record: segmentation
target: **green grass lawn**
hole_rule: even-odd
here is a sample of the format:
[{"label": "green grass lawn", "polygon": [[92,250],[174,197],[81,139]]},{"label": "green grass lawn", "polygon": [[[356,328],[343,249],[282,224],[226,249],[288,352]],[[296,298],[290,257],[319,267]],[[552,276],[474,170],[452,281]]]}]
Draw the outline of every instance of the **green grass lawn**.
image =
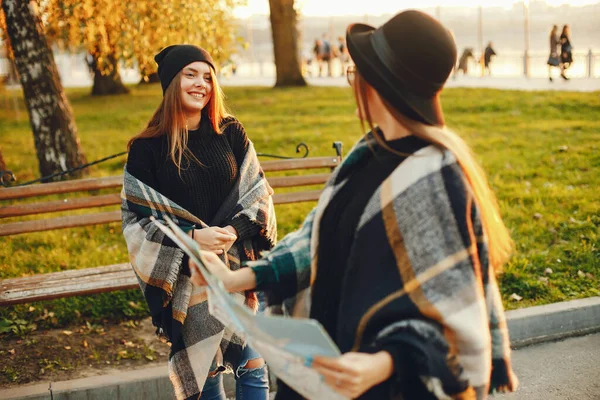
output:
[{"label": "green grass lawn", "polygon": [[[600,255],[600,121],[600,93],[519,92],[482,89],[449,89],[444,92],[443,101],[448,125],[464,137],[478,156],[499,199],[503,215],[516,244],[516,251],[500,280],[506,308],[513,308],[599,295]],[[310,156],[333,155],[332,141],[342,141],[346,152],[361,136],[361,128],[354,114],[354,102],[349,88],[311,88],[276,90],[268,88],[225,88],[229,103],[234,114],[241,120],[259,152],[293,155],[296,143],[305,142],[310,146]],[[128,259],[119,224],[46,232],[3,238],[0,250],[0,279],[11,277],[124,262]],[[129,138],[140,131],[160,100],[160,86],[132,87],[131,95],[97,98],[89,97],[89,89],[67,90],[74,111],[81,143],[89,162],[123,151]],[[0,309],[0,316],[14,322],[19,316],[45,324],[69,322],[75,318],[99,319],[111,317],[147,315],[138,290]],[[36,157],[26,109],[19,92],[0,92],[0,146],[8,167],[22,182],[39,177]],[[276,207],[280,238],[298,226],[314,203]],[[94,166],[89,175],[97,177],[121,174],[125,156]],[[524,298],[519,302],[509,299],[513,292]],[[546,268],[551,268],[553,273],[544,275]],[[55,313],[48,317],[43,308]]]}]

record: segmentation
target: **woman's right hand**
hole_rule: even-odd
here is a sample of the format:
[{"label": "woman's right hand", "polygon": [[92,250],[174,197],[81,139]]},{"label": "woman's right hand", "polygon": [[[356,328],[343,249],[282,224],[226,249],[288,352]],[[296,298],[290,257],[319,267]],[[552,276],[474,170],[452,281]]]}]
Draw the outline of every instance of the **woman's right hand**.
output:
[{"label": "woman's right hand", "polygon": [[[204,263],[207,270],[219,280],[223,282],[223,284],[227,289],[227,285],[233,273],[221,260],[215,253],[207,251],[201,251],[202,255],[202,260]],[[192,283],[198,286],[207,286],[208,284],[201,273],[196,264],[192,259],[189,259],[189,266],[191,274],[191,279]]]},{"label": "woman's right hand", "polygon": [[237,236],[233,235],[226,229],[216,226],[194,230],[193,239],[200,245],[203,250],[214,252],[216,254],[222,254],[230,249],[234,242],[237,240]]},{"label": "woman's right hand", "polygon": [[[225,289],[231,292],[247,290],[253,290],[256,286],[256,276],[251,268],[242,268],[232,272],[221,260],[215,253],[206,251],[201,251],[202,261],[209,272],[222,282]],[[207,283],[202,274],[194,262],[190,258],[189,263],[192,283],[199,286],[207,286]]]}]

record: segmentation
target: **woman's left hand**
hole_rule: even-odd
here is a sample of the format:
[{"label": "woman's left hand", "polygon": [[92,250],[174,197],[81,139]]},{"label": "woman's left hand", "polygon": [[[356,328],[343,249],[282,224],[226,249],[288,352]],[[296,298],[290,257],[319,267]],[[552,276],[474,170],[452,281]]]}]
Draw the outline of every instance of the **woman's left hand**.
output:
[{"label": "woman's left hand", "polygon": [[372,387],[386,380],[392,375],[394,367],[391,355],[384,350],[374,354],[353,352],[346,353],[341,356],[336,358],[326,357],[315,357],[312,363],[312,367],[322,375],[328,385],[337,392],[349,398],[354,398],[358,397]]}]

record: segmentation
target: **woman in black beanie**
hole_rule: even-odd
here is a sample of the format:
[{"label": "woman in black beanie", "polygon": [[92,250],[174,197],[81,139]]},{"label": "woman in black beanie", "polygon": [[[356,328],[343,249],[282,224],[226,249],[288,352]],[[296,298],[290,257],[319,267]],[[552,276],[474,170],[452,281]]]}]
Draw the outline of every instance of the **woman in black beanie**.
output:
[{"label": "woman in black beanie", "polygon": [[[145,129],[128,142],[129,154],[125,169],[122,208],[123,230],[131,261],[159,334],[171,343],[169,373],[177,399],[197,399],[201,393],[203,399],[225,399],[221,372],[232,369],[235,374],[238,398],[262,400],[268,399],[268,378],[264,360],[241,339],[226,328],[208,312],[206,291],[191,284],[187,256],[154,225],[150,217],[160,220],[164,214],[175,221],[204,249],[214,253],[233,270],[239,269],[241,262],[256,259],[260,251],[270,249],[276,242],[276,227],[271,188],[265,178],[252,143],[248,138],[241,123],[226,112],[223,93],[216,79],[214,62],[207,51],[194,45],[174,45],[163,49],[155,58],[163,92],[163,99]],[[259,304],[253,291],[242,292],[235,297],[255,310]]]}]

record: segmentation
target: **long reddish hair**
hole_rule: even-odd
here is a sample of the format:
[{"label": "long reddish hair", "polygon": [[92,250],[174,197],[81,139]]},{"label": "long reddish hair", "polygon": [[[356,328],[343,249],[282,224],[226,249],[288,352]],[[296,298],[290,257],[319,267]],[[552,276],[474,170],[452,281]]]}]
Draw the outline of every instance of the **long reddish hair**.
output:
[{"label": "long reddish hair", "polygon": [[[188,136],[187,120],[184,112],[181,91],[181,72],[179,72],[168,86],[160,103],[146,127],[138,134],[130,139],[127,144],[128,151],[135,140],[143,138],[153,138],[166,135],[169,143],[169,154],[173,162],[181,173],[183,159],[192,159],[201,164],[187,148]],[[225,102],[225,96],[211,67],[210,71],[213,87],[211,97],[205,108],[208,117],[215,132],[220,134],[223,128],[222,123],[225,118],[229,116]]]},{"label": "long reddish hair", "polygon": [[[449,150],[455,157],[464,174],[480,213],[484,234],[488,242],[489,261],[495,272],[501,272],[503,265],[509,258],[514,246],[507,228],[503,222],[496,197],[489,185],[486,175],[477,161],[469,146],[455,133],[445,126],[437,126],[427,125],[409,118],[399,112],[381,97],[384,105],[397,121],[409,130],[414,135],[440,148]],[[373,131],[374,127],[367,100],[367,88],[368,84],[357,71],[355,74],[354,93],[358,107],[360,119],[364,130],[364,120]],[[387,150],[395,153],[399,153],[390,148],[378,135],[374,135],[375,139]],[[477,239],[470,229],[471,243],[476,243]],[[468,208],[466,216],[471,215]]]}]

